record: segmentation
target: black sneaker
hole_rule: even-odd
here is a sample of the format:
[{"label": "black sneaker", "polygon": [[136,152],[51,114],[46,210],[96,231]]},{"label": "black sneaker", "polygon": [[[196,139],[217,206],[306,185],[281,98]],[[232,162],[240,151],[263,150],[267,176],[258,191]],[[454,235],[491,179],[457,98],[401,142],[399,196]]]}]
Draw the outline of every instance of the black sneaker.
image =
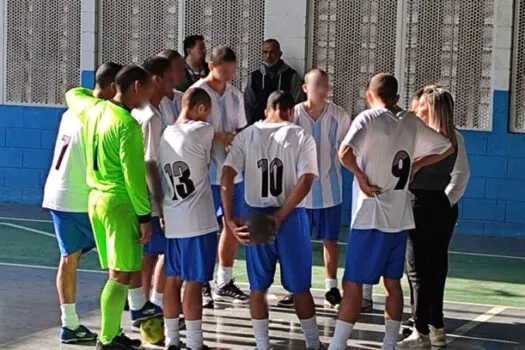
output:
[{"label": "black sneaker", "polygon": [[290,308],[294,307],[295,303],[294,295],[292,294],[286,294],[282,299],[278,301],[277,306],[280,307],[286,308]]},{"label": "black sneaker", "polygon": [[211,284],[208,282],[203,285],[202,291],[203,303],[203,308],[209,309],[213,309],[214,307],[214,301],[212,297]]},{"label": "black sneaker", "polygon": [[170,345],[170,346],[165,349],[167,350],[181,350],[182,348],[183,347],[179,344],[178,346],[174,345]]},{"label": "black sneaker", "polygon": [[324,305],[328,307],[336,308],[337,307],[341,304],[342,298],[341,294],[338,288],[334,287],[329,290],[325,295]]},{"label": "black sneaker", "polygon": [[228,284],[221,288],[217,287],[216,291],[213,295],[215,301],[231,303],[238,304],[245,304],[249,302],[249,296],[245,293],[239,288],[235,285],[235,281],[233,278]]},{"label": "black sneaker", "polygon": [[136,350],[141,348],[141,345],[135,346],[131,344],[136,341],[134,341],[122,335],[120,335],[116,337],[108,344],[103,344],[99,341],[97,341],[96,349],[99,350]]},{"label": "black sneaker", "polygon": [[119,334],[114,340],[121,344],[123,344],[131,349],[138,349],[140,348],[142,344],[141,340],[137,339],[132,339],[128,337],[123,333]]}]

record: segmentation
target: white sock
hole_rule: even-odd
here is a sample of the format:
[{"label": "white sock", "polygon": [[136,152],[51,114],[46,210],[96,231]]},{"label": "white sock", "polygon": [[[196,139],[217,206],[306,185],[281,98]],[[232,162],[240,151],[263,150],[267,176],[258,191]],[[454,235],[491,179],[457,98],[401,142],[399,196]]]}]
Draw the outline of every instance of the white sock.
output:
[{"label": "white sock", "polygon": [[383,341],[383,348],[388,349],[395,349],[395,348],[397,344],[399,331],[401,325],[400,321],[391,320],[386,318],[385,323],[385,333]]},{"label": "white sock", "polygon": [[153,290],[151,295],[150,300],[153,304],[161,308],[163,307],[163,298],[164,294],[163,293],[159,293],[155,290]]},{"label": "white sock", "polygon": [[130,308],[130,310],[135,311],[140,310],[143,308],[147,301],[142,288],[136,288],[134,289],[129,289],[128,292],[128,300]]},{"label": "white sock", "polygon": [[319,332],[318,326],[316,320],[315,314],[312,318],[308,319],[300,319],[301,326],[305,335],[306,345],[307,348],[316,349],[320,349]]},{"label": "white sock", "polygon": [[328,350],[343,350],[347,348],[347,342],[351,334],[354,324],[342,321],[343,320],[337,320],[335,329],[334,334],[329,346]]},{"label": "white sock", "polygon": [[71,330],[76,330],[79,326],[79,318],[77,313],[76,312],[76,304],[74,303],[72,304],[64,304],[60,305],[62,326],[67,328]]},{"label": "white sock", "polygon": [[177,346],[180,344],[179,325],[179,318],[174,318],[168,319],[166,318],[164,319],[165,323],[165,345],[168,347],[172,345]]},{"label": "white sock", "polygon": [[202,321],[200,320],[189,321],[185,320],[186,328],[186,333],[187,349],[198,349],[202,348],[203,344]]},{"label": "white sock", "polygon": [[219,266],[217,276],[217,285],[219,288],[223,288],[225,286],[232,280],[233,276],[233,268],[231,267],[227,267]]},{"label": "white sock", "polygon": [[325,279],[325,290],[328,291],[329,291],[333,288],[337,288],[337,279],[327,279],[329,278]]},{"label": "white sock", "polygon": [[267,319],[258,320],[252,319],[252,321],[256,343],[257,350],[270,350],[269,335],[269,320]]},{"label": "white sock", "polygon": [[373,285],[369,285],[365,284],[362,287],[363,294],[363,298],[368,300],[372,300]]}]

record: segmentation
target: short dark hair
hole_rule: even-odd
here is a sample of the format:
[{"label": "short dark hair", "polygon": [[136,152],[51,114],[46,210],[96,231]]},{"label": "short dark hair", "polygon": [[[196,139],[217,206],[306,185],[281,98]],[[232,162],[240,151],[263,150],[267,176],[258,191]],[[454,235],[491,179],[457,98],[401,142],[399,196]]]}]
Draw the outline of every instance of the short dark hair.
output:
[{"label": "short dark hair", "polygon": [[166,72],[170,69],[171,63],[169,59],[162,57],[158,56],[154,56],[146,59],[143,64],[143,68],[152,76],[164,76]]},{"label": "short dark hair", "polygon": [[141,84],[145,84],[150,80],[150,75],[142,68],[138,66],[134,65],[127,65],[122,68],[117,74],[115,78],[115,81],[120,92],[126,92],[133,83],[137,81]]},{"label": "short dark hair", "polygon": [[103,89],[106,88],[115,82],[116,74],[122,69],[122,65],[112,62],[107,62],[98,67],[95,76],[95,81],[98,86]]},{"label": "short dark hair", "polygon": [[207,109],[211,108],[212,101],[209,95],[205,90],[201,88],[195,87],[196,88],[191,88],[187,90],[184,94],[182,98],[182,108],[187,107],[185,108],[191,109],[198,105],[203,104]]},{"label": "short dark hair", "polygon": [[379,73],[374,76],[371,80],[369,84],[368,89],[373,92],[384,102],[391,102],[395,101],[398,95],[398,81],[393,75],[385,73]]},{"label": "short dark hair", "polygon": [[278,90],[270,94],[267,104],[266,108],[269,110],[289,111],[289,110],[294,108],[295,104],[295,101],[291,93],[282,90]]},{"label": "short dark hair", "polygon": [[188,54],[188,50],[192,49],[199,41],[204,41],[204,37],[201,35],[193,35],[186,37],[183,42],[184,56],[187,56]]},{"label": "short dark hair", "polygon": [[320,74],[328,79],[329,76],[328,75],[323,69],[319,68],[313,68],[309,70],[308,70],[305,75],[304,78],[305,83],[307,82],[310,76],[316,73]]},{"label": "short dark hair", "polygon": [[166,49],[164,50],[163,50],[157,54],[158,57],[162,57],[172,61],[176,59],[182,58],[181,54],[177,51],[172,49]]},{"label": "short dark hair", "polygon": [[279,51],[281,50],[281,46],[278,40],[273,38],[270,38],[263,41],[263,44],[272,44],[276,46]]},{"label": "short dark hair", "polygon": [[220,45],[222,46],[218,46],[213,49],[210,57],[210,61],[215,65],[219,65],[226,62],[227,63],[231,63],[232,61],[234,64],[237,60],[235,52],[229,47],[224,45]]}]

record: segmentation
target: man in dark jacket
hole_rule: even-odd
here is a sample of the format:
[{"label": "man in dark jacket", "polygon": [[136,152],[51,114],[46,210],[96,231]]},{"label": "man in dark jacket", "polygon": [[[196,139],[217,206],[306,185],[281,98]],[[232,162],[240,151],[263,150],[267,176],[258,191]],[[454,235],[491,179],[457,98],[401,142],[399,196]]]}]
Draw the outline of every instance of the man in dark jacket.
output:
[{"label": "man in dark jacket", "polygon": [[262,49],[263,63],[259,69],[252,72],[248,79],[244,94],[244,100],[247,120],[249,125],[265,118],[264,113],[269,95],[273,92],[279,90],[283,90],[291,93],[297,103],[304,101],[305,97],[302,87],[303,81],[296,71],[289,66],[281,59],[282,54],[279,42],[274,39],[268,39],[263,42]]},{"label": "man in dark jacket", "polygon": [[184,39],[183,43],[184,47],[185,73],[185,77],[183,83],[177,87],[177,90],[184,92],[196,82],[202,78],[206,77],[209,73],[209,69],[208,64],[205,60],[206,56],[206,49],[204,37],[201,35],[192,35]]}]

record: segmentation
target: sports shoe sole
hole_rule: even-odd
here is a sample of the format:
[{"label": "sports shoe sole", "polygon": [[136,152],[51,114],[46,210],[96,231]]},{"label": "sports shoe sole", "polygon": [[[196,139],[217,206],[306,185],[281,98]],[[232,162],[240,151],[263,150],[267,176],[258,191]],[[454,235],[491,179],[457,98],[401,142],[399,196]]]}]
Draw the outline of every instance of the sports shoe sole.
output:
[{"label": "sports shoe sole", "polygon": [[249,299],[244,300],[240,300],[232,297],[226,296],[222,296],[214,293],[213,295],[213,299],[215,302],[219,302],[226,303],[242,305],[247,304],[249,303]]},{"label": "sports shoe sole", "polygon": [[65,344],[84,343],[96,341],[97,340],[97,336],[95,335],[94,337],[88,338],[83,338],[65,339],[60,339],[60,342],[64,344]]},{"label": "sports shoe sole", "polygon": [[335,305],[330,303],[330,302],[325,299],[323,302],[323,306],[326,308],[337,310],[339,309],[340,305],[341,304],[335,304]]}]

